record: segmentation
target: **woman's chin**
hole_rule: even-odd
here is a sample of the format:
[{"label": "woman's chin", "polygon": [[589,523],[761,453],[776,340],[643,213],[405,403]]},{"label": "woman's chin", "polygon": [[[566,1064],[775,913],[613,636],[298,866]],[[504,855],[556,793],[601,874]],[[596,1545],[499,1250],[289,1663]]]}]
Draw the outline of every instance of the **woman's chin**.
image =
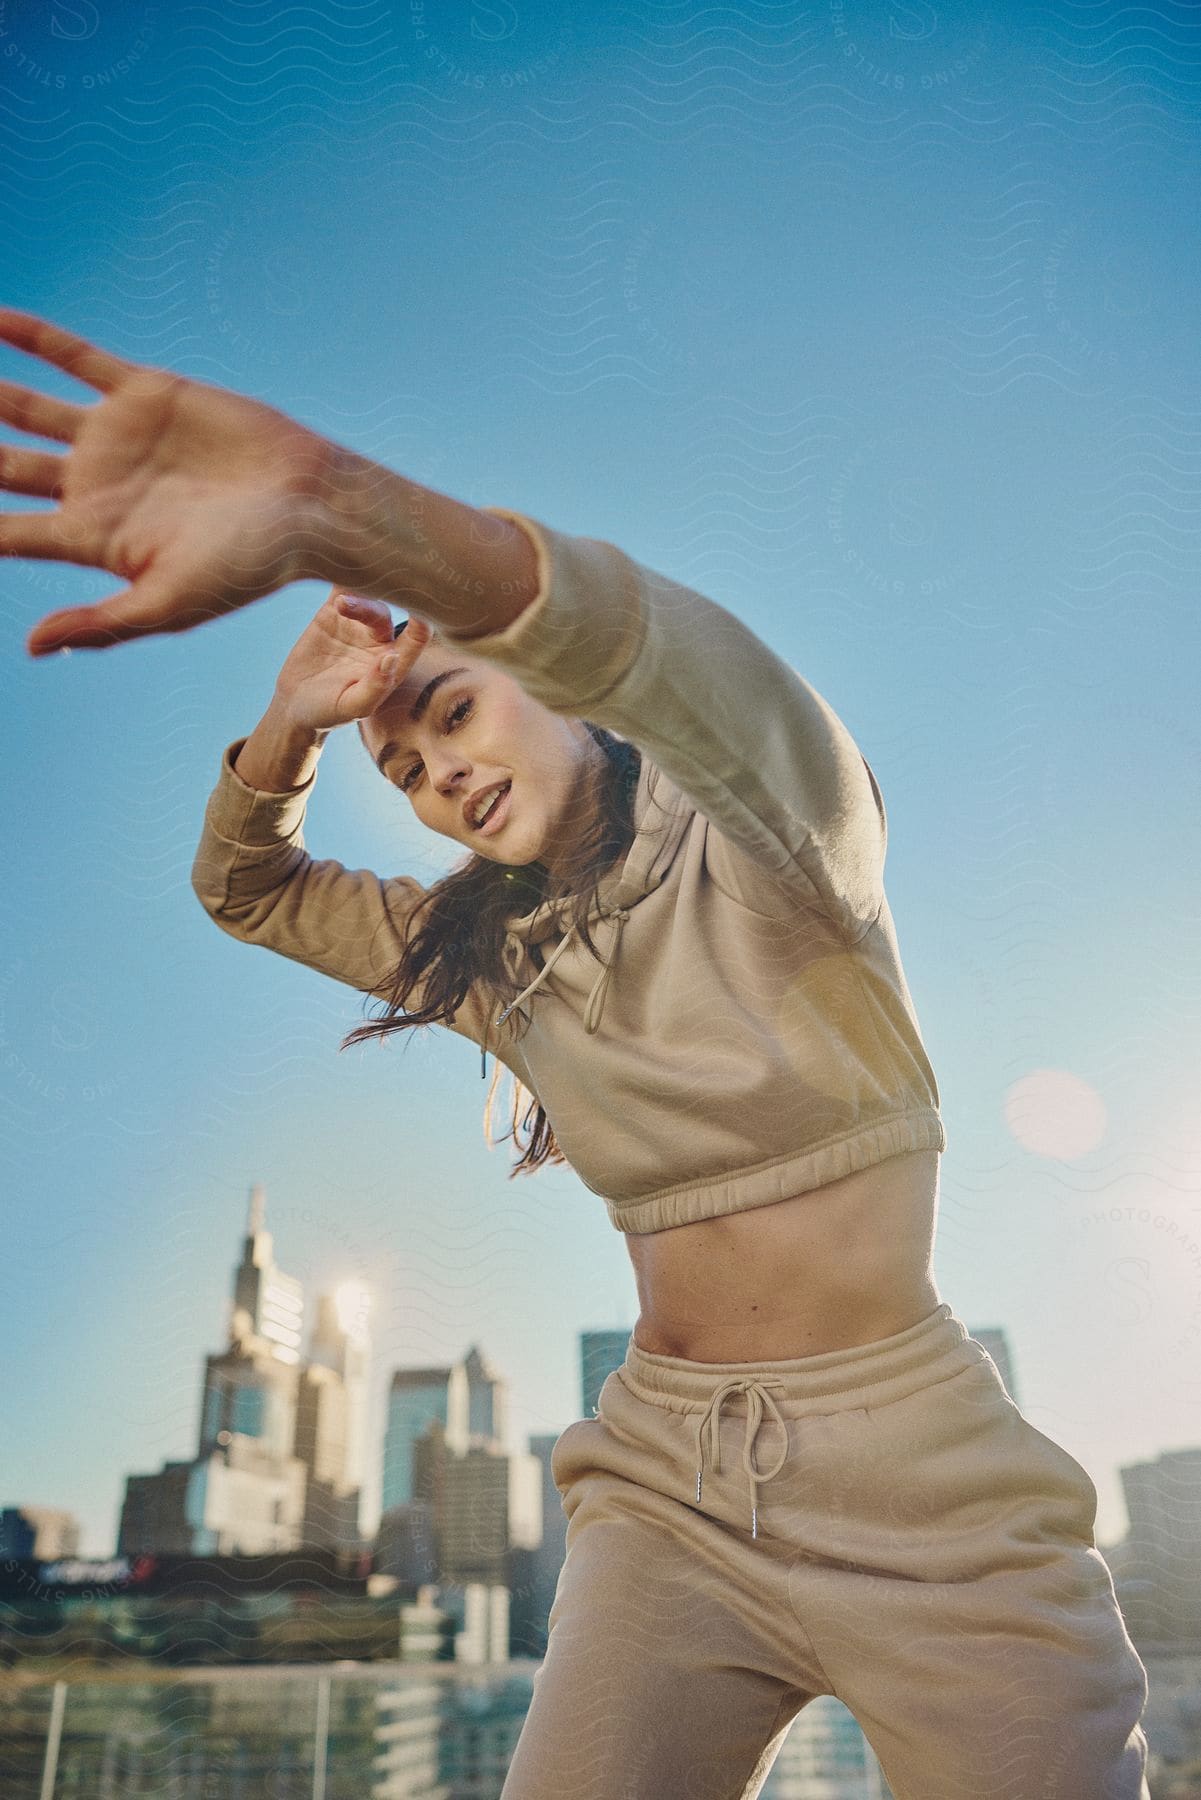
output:
[{"label": "woman's chin", "polygon": [[538,862],[540,846],[526,844],[519,840],[514,843],[479,844],[475,846],[478,853],[499,864],[514,869],[527,867]]}]

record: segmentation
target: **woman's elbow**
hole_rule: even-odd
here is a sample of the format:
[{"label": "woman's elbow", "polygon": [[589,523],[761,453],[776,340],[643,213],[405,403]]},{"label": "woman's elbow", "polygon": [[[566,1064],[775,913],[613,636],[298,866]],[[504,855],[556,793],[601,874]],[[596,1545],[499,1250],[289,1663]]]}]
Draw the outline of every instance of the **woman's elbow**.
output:
[{"label": "woman's elbow", "polygon": [[252,939],[271,909],[271,900],[260,895],[238,897],[232,888],[228,870],[222,863],[206,857],[202,850],[195,859],[191,873],[191,887],[198,901],[210,918],[229,934],[242,939]]},{"label": "woman's elbow", "polygon": [[197,899],[208,914],[215,918],[224,913],[228,904],[229,892],[228,872],[223,866],[221,861],[212,857],[202,844],[197,850],[191,870],[190,878],[192,889]]}]

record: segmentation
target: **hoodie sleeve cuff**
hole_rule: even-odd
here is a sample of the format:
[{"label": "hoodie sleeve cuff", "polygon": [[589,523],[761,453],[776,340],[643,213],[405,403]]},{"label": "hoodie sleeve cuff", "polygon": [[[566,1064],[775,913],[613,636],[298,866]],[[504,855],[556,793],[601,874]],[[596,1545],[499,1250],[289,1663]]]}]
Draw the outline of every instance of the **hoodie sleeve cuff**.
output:
[{"label": "hoodie sleeve cuff", "polygon": [[629,561],[617,547],[600,540],[569,536],[508,508],[487,507],[482,510],[522,528],[533,545],[537,557],[538,587],[536,595],[512,622],[499,631],[472,638],[439,627],[440,636],[467,653],[481,657],[512,675],[534,698],[553,711],[587,716],[587,709],[619,685],[638,656],[647,626],[634,571]]},{"label": "hoodie sleeve cuff", "polygon": [[300,788],[281,794],[255,789],[244,781],[233,766],[247,738],[242,737],[227,746],[222,755],[219,778],[208,803],[208,826],[219,836],[230,842],[245,845],[270,846],[294,835],[302,826],[309,797],[316,779],[316,769]]}]

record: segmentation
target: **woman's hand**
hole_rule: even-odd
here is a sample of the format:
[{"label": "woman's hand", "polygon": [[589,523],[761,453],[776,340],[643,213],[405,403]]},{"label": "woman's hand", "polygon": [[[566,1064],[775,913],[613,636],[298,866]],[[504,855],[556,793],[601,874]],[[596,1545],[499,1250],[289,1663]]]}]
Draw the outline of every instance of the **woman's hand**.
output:
[{"label": "woman's hand", "polygon": [[293,725],[320,733],[372,714],[405,677],[432,633],[428,623],[413,616],[401,636],[394,641],[392,620],[387,606],[379,600],[350,596],[335,589],[296,643],[280,670],[275,689],[276,710]]},{"label": "woman's hand", "polygon": [[109,570],[131,584],[97,604],[58,611],[41,619],[26,640],[33,656],[66,647],[100,648],[145,635],[184,631],[304,578],[324,579],[345,590],[395,601],[466,639],[502,629],[518,616],[539,590],[538,561],[531,539],[516,525],[424,487],[311,431],[273,408],[214,386],[121,359],[34,315],[0,308],[0,339],[61,368],[101,392],[99,404],[83,406],[0,381],[0,424],[70,445],[65,455],[0,445],[0,490],[59,501],[58,510],[0,513],[0,555],[66,561]]},{"label": "woman's hand", "polygon": [[305,785],[314,772],[326,738],[332,729],[373,712],[405,676],[431,634],[428,624],[412,616],[404,633],[394,644],[391,615],[383,602],[350,595],[335,589],[296,643],[282,667],[272,699],[262,719],[246,739],[235,762],[235,771],[251,788],[274,793],[294,792]]},{"label": "woman's hand", "polygon": [[0,420],[24,432],[70,445],[64,455],[0,445],[0,489],[60,501],[57,511],[0,512],[0,555],[59,560],[107,569],[131,585],[97,604],[60,611],[41,619],[26,640],[31,655],[42,655],[65,646],[97,648],[147,634],[181,631],[241,607],[309,573],[304,554],[336,447],[269,406],[207,384],[117,358],[67,331],[28,314],[0,309],[0,339],[66,370],[104,395],[98,404],[83,407],[0,381]]}]

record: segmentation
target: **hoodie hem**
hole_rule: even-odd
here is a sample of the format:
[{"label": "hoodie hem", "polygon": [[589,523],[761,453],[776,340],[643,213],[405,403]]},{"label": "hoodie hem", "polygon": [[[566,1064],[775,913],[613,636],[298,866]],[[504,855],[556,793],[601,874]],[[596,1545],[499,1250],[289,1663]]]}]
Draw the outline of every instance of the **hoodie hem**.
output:
[{"label": "hoodie hem", "polygon": [[688,1182],[634,1201],[604,1200],[612,1225],[625,1234],[644,1234],[779,1202],[816,1189],[900,1154],[927,1149],[946,1150],[946,1134],[940,1115],[934,1108],[920,1107],[851,1131],[808,1151],[779,1158],[715,1180]]}]

